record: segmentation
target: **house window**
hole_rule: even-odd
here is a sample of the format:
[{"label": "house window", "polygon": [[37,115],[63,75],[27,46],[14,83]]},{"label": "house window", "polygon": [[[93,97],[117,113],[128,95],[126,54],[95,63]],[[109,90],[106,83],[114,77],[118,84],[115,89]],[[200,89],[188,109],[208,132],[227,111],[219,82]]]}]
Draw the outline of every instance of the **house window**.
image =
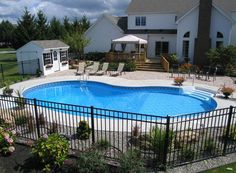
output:
[{"label": "house window", "polygon": [[182,52],[183,56],[184,57],[189,57],[189,41],[188,40],[184,40],[183,43],[183,54]]},{"label": "house window", "polygon": [[44,65],[52,64],[52,54],[50,53],[44,53],[43,56]]},{"label": "house window", "polygon": [[156,42],[156,45],[155,49],[156,47],[155,51],[155,55],[158,56],[165,54],[168,54],[169,52],[169,42]]},{"label": "house window", "polygon": [[223,38],[223,34],[221,32],[217,32],[217,38]]},{"label": "house window", "polygon": [[190,32],[186,32],[184,35],[184,38],[189,38],[190,36]]},{"label": "house window", "polygon": [[135,19],[135,22],[136,26],[146,26],[146,17],[145,16],[139,17],[141,16],[137,16]]},{"label": "house window", "polygon": [[61,63],[63,61],[68,61],[67,51],[60,51],[60,59]]},{"label": "house window", "polygon": [[218,48],[224,45],[223,40],[224,37],[222,33],[221,32],[217,32],[216,44],[216,48]]}]

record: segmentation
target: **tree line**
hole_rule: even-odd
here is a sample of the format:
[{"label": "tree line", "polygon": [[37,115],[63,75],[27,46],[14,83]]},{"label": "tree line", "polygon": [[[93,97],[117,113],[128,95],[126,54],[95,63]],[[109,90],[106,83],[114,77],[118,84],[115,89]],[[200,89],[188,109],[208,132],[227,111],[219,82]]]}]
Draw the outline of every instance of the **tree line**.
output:
[{"label": "tree line", "polygon": [[85,31],[89,28],[90,22],[85,15],[79,19],[75,18],[72,22],[68,17],[64,17],[63,21],[61,21],[54,16],[49,22],[46,16],[42,11],[38,11],[37,15],[33,15],[25,8],[22,16],[18,19],[17,24],[13,24],[7,20],[3,20],[0,24],[0,45],[3,47],[12,47],[16,49],[22,46],[32,40],[49,40],[56,39],[63,40],[70,45],[72,51],[77,52],[81,52],[88,42],[83,35]]}]

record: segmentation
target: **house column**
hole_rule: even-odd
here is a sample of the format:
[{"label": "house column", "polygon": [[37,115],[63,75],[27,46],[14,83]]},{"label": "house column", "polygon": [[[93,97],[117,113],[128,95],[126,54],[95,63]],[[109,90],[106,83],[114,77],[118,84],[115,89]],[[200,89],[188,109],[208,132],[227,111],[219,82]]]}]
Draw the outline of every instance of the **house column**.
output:
[{"label": "house column", "polygon": [[199,12],[198,27],[198,34],[196,39],[195,40],[194,59],[194,64],[202,66],[202,65],[206,64],[206,53],[211,47],[211,40],[210,36],[211,20],[212,2],[212,0],[200,0]]}]

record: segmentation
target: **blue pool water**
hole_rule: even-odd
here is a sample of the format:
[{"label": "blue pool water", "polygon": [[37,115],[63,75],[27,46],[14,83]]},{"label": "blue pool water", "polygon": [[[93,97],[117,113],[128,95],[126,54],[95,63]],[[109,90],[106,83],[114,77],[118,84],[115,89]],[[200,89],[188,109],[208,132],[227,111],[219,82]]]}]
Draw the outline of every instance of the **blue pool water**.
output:
[{"label": "blue pool water", "polygon": [[186,94],[181,88],[167,87],[125,87],[113,86],[101,83],[95,82],[86,82],[86,84],[83,84],[78,81],[67,81],[63,82],[58,82],[40,85],[26,90],[22,95],[26,98],[35,98],[41,100],[63,103],[84,106],[93,106],[99,108],[109,109],[130,112],[146,114],[152,115],[163,116],[169,115],[172,116],[181,114],[185,114],[212,110],[216,108],[216,102],[212,98],[199,96],[195,94]]}]

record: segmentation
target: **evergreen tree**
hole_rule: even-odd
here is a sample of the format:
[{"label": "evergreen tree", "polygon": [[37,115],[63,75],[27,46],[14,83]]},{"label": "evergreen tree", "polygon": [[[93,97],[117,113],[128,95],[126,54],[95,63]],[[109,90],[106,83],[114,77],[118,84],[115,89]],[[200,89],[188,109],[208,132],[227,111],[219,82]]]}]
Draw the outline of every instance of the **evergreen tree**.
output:
[{"label": "evergreen tree", "polygon": [[64,38],[65,34],[66,34],[65,30],[63,26],[58,19],[54,16],[50,22],[49,31],[49,38],[52,39],[60,39]]},{"label": "evergreen tree", "polygon": [[0,24],[0,41],[2,45],[2,46],[7,47],[12,45],[13,39],[13,35],[15,28],[16,27],[7,20],[5,21],[3,20]]},{"label": "evergreen tree", "polygon": [[72,31],[72,24],[70,22],[68,17],[66,15],[63,21],[64,27],[66,32],[69,33]]},{"label": "evergreen tree", "polygon": [[17,22],[17,27],[15,31],[15,39],[13,47],[18,48],[22,46],[32,40],[37,39],[37,32],[35,19],[34,15],[31,15],[29,11],[25,7],[24,13],[21,17]]},{"label": "evergreen tree", "polygon": [[84,32],[90,27],[90,22],[86,16],[84,15],[80,20],[79,22],[80,24],[81,31]]},{"label": "evergreen tree", "polygon": [[38,10],[36,22],[37,30],[37,39],[42,40],[43,40],[47,39],[48,35],[48,26],[47,19],[44,13],[40,10],[39,12]]}]

